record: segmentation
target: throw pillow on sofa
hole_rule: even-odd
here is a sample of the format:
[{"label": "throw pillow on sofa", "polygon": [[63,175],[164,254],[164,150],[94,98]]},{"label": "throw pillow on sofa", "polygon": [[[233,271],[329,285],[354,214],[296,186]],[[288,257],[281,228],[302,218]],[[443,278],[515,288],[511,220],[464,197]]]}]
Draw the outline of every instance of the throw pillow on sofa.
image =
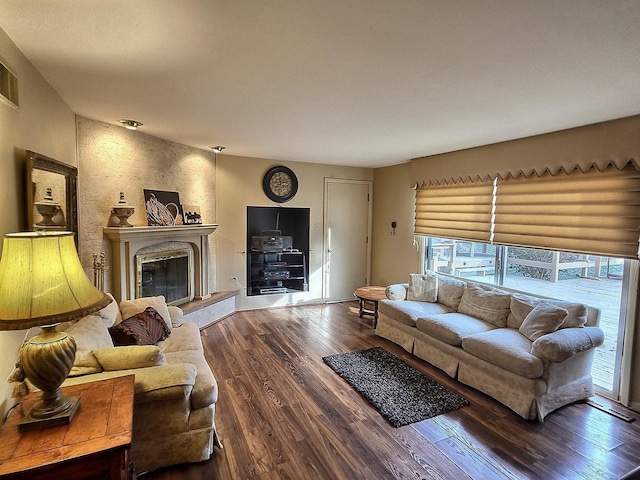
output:
[{"label": "throw pillow on sofa", "polygon": [[136,314],[144,311],[148,307],[153,307],[158,312],[165,322],[167,326],[170,330],[173,327],[171,317],[164,296],[157,296],[155,297],[145,297],[129,300],[122,301],[119,305],[123,320],[129,318]]},{"label": "throw pillow on sofa", "polygon": [[587,306],[583,304],[566,302],[561,300],[545,299],[514,293],[512,297],[509,316],[507,321],[510,328],[519,328],[526,317],[541,301],[563,308],[568,311],[568,316],[558,329],[578,327],[582,327],[587,323],[588,310]]},{"label": "throw pillow on sofa", "polygon": [[407,291],[407,300],[430,302],[436,302],[438,290],[438,277],[432,272],[428,272],[423,275],[421,274],[410,274],[409,287]]},{"label": "throw pillow on sofa", "polygon": [[133,345],[129,346],[123,346],[93,350],[93,354],[105,371],[116,371],[166,365],[167,363],[163,351],[158,347],[154,345]]},{"label": "throw pillow on sofa", "polygon": [[171,332],[163,318],[160,315],[153,307],[147,307],[144,311],[136,314],[109,329],[109,333],[115,345],[152,345],[159,341],[167,338]]},{"label": "throw pillow on sofa", "polygon": [[533,342],[543,335],[556,331],[565,320],[569,313],[566,309],[545,302],[541,302],[527,315],[519,329],[520,333]]},{"label": "throw pillow on sofa", "polygon": [[408,286],[408,284],[393,284],[386,287],[385,291],[385,295],[389,300],[396,301],[402,301],[407,299],[406,297]]}]

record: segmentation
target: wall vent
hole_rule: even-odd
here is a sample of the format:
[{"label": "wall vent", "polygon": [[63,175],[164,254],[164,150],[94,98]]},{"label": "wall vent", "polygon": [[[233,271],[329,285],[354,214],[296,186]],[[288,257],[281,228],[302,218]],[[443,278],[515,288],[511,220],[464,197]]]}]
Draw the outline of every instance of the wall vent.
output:
[{"label": "wall vent", "polygon": [[4,64],[0,63],[0,99],[6,103],[17,109],[19,108],[18,91],[18,79]]}]

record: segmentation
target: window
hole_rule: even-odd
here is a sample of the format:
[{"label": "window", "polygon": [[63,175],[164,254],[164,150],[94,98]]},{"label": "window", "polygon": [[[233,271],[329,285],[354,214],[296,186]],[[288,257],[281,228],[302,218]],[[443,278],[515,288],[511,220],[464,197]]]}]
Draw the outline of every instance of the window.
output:
[{"label": "window", "polygon": [[617,258],[530,248],[494,245],[486,243],[421,236],[424,269],[446,273],[485,283],[499,285],[534,295],[588,304],[601,310],[601,327],[605,333],[605,344],[596,351],[592,374],[598,392],[617,398],[619,386],[623,333],[626,314],[626,300],[629,287],[629,265],[637,261]]}]

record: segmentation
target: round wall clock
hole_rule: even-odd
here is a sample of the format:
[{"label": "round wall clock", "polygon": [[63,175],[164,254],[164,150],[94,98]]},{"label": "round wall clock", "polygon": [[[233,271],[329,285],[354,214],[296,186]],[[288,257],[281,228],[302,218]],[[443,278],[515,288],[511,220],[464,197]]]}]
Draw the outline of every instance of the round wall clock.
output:
[{"label": "round wall clock", "polygon": [[298,181],[294,172],[286,166],[276,166],[269,169],[264,176],[263,181],[263,189],[268,198],[273,201],[280,203],[288,202],[296,195],[298,187]]}]

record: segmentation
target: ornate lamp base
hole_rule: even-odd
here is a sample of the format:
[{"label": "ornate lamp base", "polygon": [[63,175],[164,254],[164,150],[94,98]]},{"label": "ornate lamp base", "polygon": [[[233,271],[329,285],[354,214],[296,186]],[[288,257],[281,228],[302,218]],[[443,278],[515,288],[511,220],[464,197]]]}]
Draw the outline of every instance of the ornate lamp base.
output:
[{"label": "ornate lamp base", "polygon": [[37,416],[41,412],[37,409],[38,403],[24,416],[18,426],[19,432],[25,432],[63,425],[69,424],[78,409],[80,405],[80,397],[71,397],[61,396],[61,401],[67,406],[57,413],[51,412],[49,416],[41,417]]}]

